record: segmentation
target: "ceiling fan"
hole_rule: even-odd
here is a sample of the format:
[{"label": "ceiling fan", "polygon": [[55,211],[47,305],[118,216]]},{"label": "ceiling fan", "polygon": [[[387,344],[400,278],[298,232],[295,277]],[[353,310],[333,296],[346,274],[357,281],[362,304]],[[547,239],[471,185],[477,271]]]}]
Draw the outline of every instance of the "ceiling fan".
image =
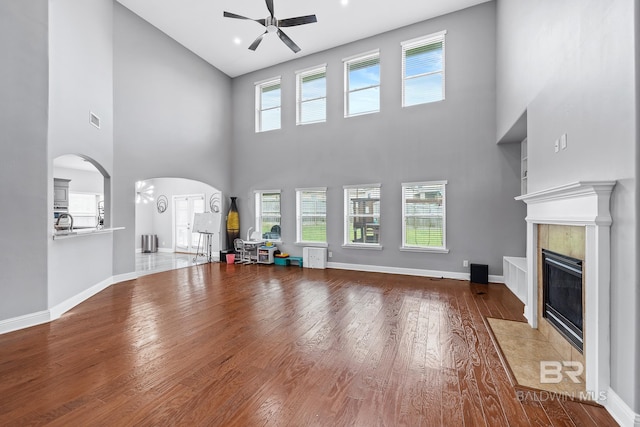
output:
[{"label": "ceiling fan", "polygon": [[268,16],[264,19],[252,19],[226,11],[223,13],[224,17],[254,21],[262,25],[266,28],[266,31],[257,38],[249,47],[249,49],[255,51],[265,36],[269,33],[276,32],[279,38],[295,53],[299,52],[301,49],[279,28],[284,27],[289,27],[318,22],[315,15],[309,15],[279,20],[275,17],[274,12],[273,0],[264,0],[271,16]]}]

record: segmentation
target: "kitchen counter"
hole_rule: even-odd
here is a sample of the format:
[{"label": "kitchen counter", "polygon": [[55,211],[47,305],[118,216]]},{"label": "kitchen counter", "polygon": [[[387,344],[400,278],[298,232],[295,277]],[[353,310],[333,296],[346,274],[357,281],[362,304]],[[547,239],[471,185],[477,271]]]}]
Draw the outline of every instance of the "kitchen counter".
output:
[{"label": "kitchen counter", "polygon": [[113,231],[122,230],[126,227],[117,227],[98,229],[93,227],[91,228],[83,228],[73,229],[72,231],[64,230],[60,230],[54,231],[52,237],[54,240],[71,238],[99,234],[103,234],[112,233]]}]

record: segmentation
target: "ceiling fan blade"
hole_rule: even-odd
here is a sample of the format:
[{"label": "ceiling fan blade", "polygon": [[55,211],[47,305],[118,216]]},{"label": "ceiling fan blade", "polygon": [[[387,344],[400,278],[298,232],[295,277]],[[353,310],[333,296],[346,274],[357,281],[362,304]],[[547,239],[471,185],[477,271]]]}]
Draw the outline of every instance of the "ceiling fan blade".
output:
[{"label": "ceiling fan blade", "polygon": [[249,47],[250,50],[255,51],[263,39],[266,34],[268,34],[268,31],[265,31],[264,33],[259,36],[258,37]]},{"label": "ceiling fan blade", "polygon": [[270,13],[270,15],[273,19],[274,17],[274,9],[273,0],[265,0],[266,2],[267,7]]},{"label": "ceiling fan blade", "polygon": [[231,18],[239,19],[252,20],[251,18],[246,17],[233,13],[225,11],[224,10],[223,15],[224,17]]},{"label": "ceiling fan blade", "polygon": [[298,53],[301,49],[282,31],[278,28],[277,33],[279,37],[294,53]]},{"label": "ceiling fan blade", "polygon": [[316,23],[317,21],[316,15],[306,15],[308,16],[303,16],[292,18],[284,19],[278,21],[278,27],[289,27],[307,24],[312,23]]},{"label": "ceiling fan blade", "polygon": [[257,22],[264,26],[266,26],[266,24],[265,19],[254,19],[246,17],[233,13],[224,11],[223,14],[224,17],[238,19],[249,20]]}]

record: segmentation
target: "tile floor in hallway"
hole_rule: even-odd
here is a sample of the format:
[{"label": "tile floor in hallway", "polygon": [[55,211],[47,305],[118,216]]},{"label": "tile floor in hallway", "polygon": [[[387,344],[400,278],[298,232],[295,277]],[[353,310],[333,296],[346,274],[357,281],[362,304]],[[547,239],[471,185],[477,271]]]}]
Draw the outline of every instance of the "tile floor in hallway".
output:
[{"label": "tile floor in hallway", "polygon": [[201,255],[196,258],[195,254],[177,253],[170,253],[159,252],[155,253],[136,253],[136,273],[140,276],[187,267],[208,262],[207,257]]}]

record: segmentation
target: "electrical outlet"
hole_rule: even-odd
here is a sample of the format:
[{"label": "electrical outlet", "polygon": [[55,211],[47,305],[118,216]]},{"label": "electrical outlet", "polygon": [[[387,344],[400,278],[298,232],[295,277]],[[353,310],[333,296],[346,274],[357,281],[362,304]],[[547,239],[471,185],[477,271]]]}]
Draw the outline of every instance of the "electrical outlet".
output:
[{"label": "electrical outlet", "polygon": [[331,258],[332,258],[332,251],[329,251],[328,253],[328,257]]},{"label": "electrical outlet", "polygon": [[469,268],[469,261],[467,260],[463,260],[463,267],[467,268],[468,266]]},{"label": "electrical outlet", "polygon": [[554,146],[555,153],[558,153],[559,151],[560,142],[558,138],[557,140],[556,138]]}]

